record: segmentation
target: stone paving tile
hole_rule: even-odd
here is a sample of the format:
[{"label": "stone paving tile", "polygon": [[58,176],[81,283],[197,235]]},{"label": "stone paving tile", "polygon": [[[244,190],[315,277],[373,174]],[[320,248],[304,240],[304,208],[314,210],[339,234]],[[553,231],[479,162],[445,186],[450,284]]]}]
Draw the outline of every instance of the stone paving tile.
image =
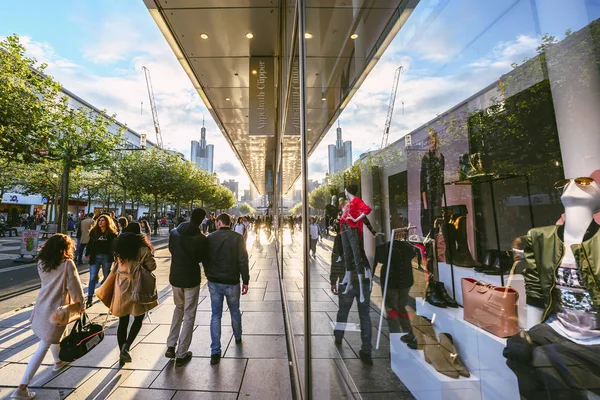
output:
[{"label": "stone paving tile", "polygon": [[[209,326],[210,324],[212,312],[210,311],[198,311],[196,314],[195,324],[203,326]],[[229,311],[223,311],[222,318],[222,326],[231,326],[231,317]],[[242,313],[242,319],[244,314]],[[226,304],[226,302],[223,303]]]},{"label": "stone paving tile", "polygon": [[[36,337],[17,347],[14,347],[10,349],[5,349],[0,351],[0,361],[9,362],[18,362],[25,359],[29,357],[36,351],[39,341]],[[49,358],[45,357],[44,362]]]},{"label": "stone paving tile", "polygon": [[[210,357],[211,353],[210,347],[211,343],[210,328],[209,326],[197,326],[194,332],[189,350],[192,351],[194,357]],[[222,351],[224,354],[233,336],[233,331],[231,327],[227,326],[222,326],[221,333],[221,343]]]},{"label": "stone paving tile", "polygon": [[282,312],[282,306],[280,301],[244,301],[243,297],[240,303],[240,309],[245,312],[263,311],[268,312]]},{"label": "stone paving tile", "polygon": [[[165,344],[158,344],[140,343],[131,349],[132,361],[131,363],[126,363],[122,368],[126,369],[141,370],[162,370],[170,360],[164,357],[165,348]],[[113,365],[113,369],[118,367],[118,363]]]},{"label": "stone paving tile", "polygon": [[150,334],[144,337],[141,341],[143,343],[153,343],[162,344],[166,345],[167,340],[170,330],[170,325],[160,325],[155,328]]},{"label": "stone paving tile", "polygon": [[238,393],[210,392],[188,391],[180,391],[182,390],[176,392],[176,393],[172,400],[194,400],[198,399],[215,400],[236,400],[238,397]]},{"label": "stone paving tile", "polygon": [[[0,369],[0,386],[16,387],[20,381],[26,369],[26,364],[11,363]],[[53,372],[51,366],[42,365],[34,377],[30,385],[32,387],[40,387],[61,374],[65,371]]]},{"label": "stone paving tile", "polygon": [[146,388],[148,388],[160,373],[160,371],[152,371],[134,370],[136,371],[131,371],[131,373],[125,380],[121,385],[121,387]]},{"label": "stone paving tile", "polygon": [[116,336],[105,336],[104,340],[94,349],[84,356],[71,364],[74,367],[109,368],[117,362],[119,361],[119,357],[120,351],[119,352]]},{"label": "stone paving tile", "polygon": [[111,396],[106,399],[117,400],[127,399],[130,400],[170,400],[174,396],[175,392],[174,390],[161,390],[149,389],[127,388],[122,387],[114,391]]},{"label": "stone paving tile", "polygon": [[240,388],[241,382],[246,366],[247,360],[243,359],[222,359],[218,365],[210,365],[210,358],[193,358],[185,367],[176,367],[172,364],[165,368],[151,386],[151,388],[211,391],[238,392]]},{"label": "stone paving tile", "polygon": [[408,390],[397,377],[391,368],[389,360],[385,359],[374,359],[374,367],[367,367],[358,359],[352,360],[344,360],[344,364],[348,369],[360,393],[375,392],[408,392]]},{"label": "stone paving tile", "polygon": [[4,349],[17,347],[26,343],[31,340],[36,338],[32,330],[28,329],[1,328],[0,328],[0,348]]},{"label": "stone paving tile", "polygon": [[242,316],[244,334],[284,334],[284,329],[283,316],[281,312],[256,312],[248,313],[244,312]]},{"label": "stone paving tile", "polygon": [[267,301],[276,301],[280,302],[281,300],[281,296],[280,292],[266,292],[262,300]]},{"label": "stone paving tile", "polygon": [[[313,359],[338,359],[342,358],[357,359],[357,354],[352,349],[352,347],[344,340],[341,345],[336,345],[332,336],[312,335],[311,340],[312,355]],[[297,335],[294,338],[296,349],[299,358],[304,358],[304,344],[305,336]]]},{"label": "stone paving tile", "polygon": [[290,380],[289,367],[287,359],[250,359],[245,374],[240,392],[240,398],[251,399],[280,399],[278,400],[292,399],[292,393]]},{"label": "stone paving tile", "polygon": [[[53,400],[61,400],[66,398],[72,391],[71,389],[44,389],[36,388],[32,390],[36,393],[36,399]],[[9,389],[7,388],[0,388],[0,399],[2,400],[9,399],[13,392],[14,388]]]},{"label": "stone paving tile", "polygon": [[99,369],[91,368],[73,367],[69,367],[62,373],[55,378],[46,383],[43,387],[56,388],[76,388],[84,383],[99,371]]},{"label": "stone paving tile", "polygon": [[114,391],[131,375],[132,371],[128,370],[108,369],[101,369],[83,384],[76,389],[73,393],[69,395],[69,400],[88,399],[106,399]]},{"label": "stone paving tile", "polygon": [[223,356],[227,358],[251,358],[258,359],[262,358],[271,359],[287,359],[287,349],[285,337],[284,335],[244,335],[242,344],[235,344],[235,341],[232,342]]}]

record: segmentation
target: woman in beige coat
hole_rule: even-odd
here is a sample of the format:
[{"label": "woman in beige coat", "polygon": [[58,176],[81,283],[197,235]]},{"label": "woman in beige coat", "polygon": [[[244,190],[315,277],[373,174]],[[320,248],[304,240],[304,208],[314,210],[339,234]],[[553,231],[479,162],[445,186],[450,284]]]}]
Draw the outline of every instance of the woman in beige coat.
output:
[{"label": "woman in beige coat", "polygon": [[[133,273],[138,266],[153,272],[156,268],[156,262],[153,255],[153,248],[145,235],[141,234],[140,224],[133,222],[128,225],[125,232],[120,235],[116,242],[115,250],[116,262],[112,269],[118,274],[115,281],[114,292],[111,307],[111,313],[119,318],[117,333],[118,346],[121,351],[120,358],[120,365],[132,361],[129,350],[140,330],[146,312],[157,306],[157,302],[147,304],[133,303],[132,298],[134,284],[133,279]],[[127,330],[131,314],[135,318],[128,334]]]},{"label": "woman in beige coat", "polygon": [[35,397],[35,392],[28,391],[28,386],[41,364],[49,348],[54,358],[54,371],[58,371],[69,364],[59,359],[60,341],[66,332],[66,327],[54,324],[50,321],[50,317],[57,308],[65,304],[65,295],[62,289],[66,274],[66,288],[73,303],[79,303],[81,312],[85,312],[83,288],[74,261],[75,242],[65,234],[55,234],[44,244],[38,258],[38,271],[41,282],[41,286],[32,315],[31,326],[34,333],[40,340],[38,349],[29,362],[24,375],[18,388],[13,392],[11,399],[30,399]]}]

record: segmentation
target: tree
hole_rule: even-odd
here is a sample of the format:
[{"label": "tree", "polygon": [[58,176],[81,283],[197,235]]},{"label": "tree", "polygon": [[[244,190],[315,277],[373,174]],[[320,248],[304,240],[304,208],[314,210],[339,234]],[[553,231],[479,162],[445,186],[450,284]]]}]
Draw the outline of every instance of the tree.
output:
[{"label": "tree", "polygon": [[43,74],[47,64],[38,64],[35,59],[26,56],[25,49],[20,43],[18,35],[13,35],[0,42],[0,155],[3,161],[10,163],[14,161],[31,162],[37,162],[46,151],[43,145],[55,127],[53,118],[59,106],[60,85],[50,77]]},{"label": "tree", "polygon": [[224,186],[220,185],[216,185],[211,193],[209,198],[207,202],[211,209],[218,210],[226,210],[231,208],[236,204],[236,200],[232,192]]},{"label": "tree", "polygon": [[297,215],[301,214],[302,210],[302,203],[296,203],[292,208],[291,207],[289,211],[291,215]]},{"label": "tree", "polygon": [[334,193],[335,195],[335,188],[330,185],[324,185],[317,188],[309,193],[309,204],[313,209],[320,210],[324,210],[327,205],[331,203],[331,198]]},{"label": "tree", "polygon": [[244,215],[252,215],[256,213],[256,211],[252,206],[247,203],[242,203],[237,206],[237,207],[241,214]]}]

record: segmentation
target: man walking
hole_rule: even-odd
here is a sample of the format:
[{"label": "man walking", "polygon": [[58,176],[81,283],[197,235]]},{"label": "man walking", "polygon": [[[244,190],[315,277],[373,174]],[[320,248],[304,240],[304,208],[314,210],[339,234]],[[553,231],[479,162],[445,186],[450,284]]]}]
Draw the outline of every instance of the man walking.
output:
[{"label": "man walking", "polygon": [[90,230],[94,222],[93,218],[94,214],[90,213],[85,216],[83,220],[79,224],[79,228],[81,232],[80,240],[79,240],[77,248],[77,260],[78,264],[83,264],[83,255],[88,244],[90,239]]},{"label": "man walking", "polygon": [[168,348],[165,354],[166,358],[176,358],[175,366],[183,366],[192,359],[192,352],[188,350],[191,343],[197,308],[201,281],[200,268],[200,263],[205,261],[207,253],[207,238],[200,232],[200,226],[207,213],[202,209],[194,209],[191,215],[191,221],[181,223],[177,228],[172,230],[169,237],[169,250],[172,256],[169,280],[172,287],[175,308],[167,344]]},{"label": "man walking", "polygon": [[[221,321],[223,309],[223,298],[227,300],[232,322],[232,326],[236,344],[242,344],[242,325],[240,308],[240,294],[245,295],[248,291],[249,275],[248,256],[243,237],[230,229],[231,223],[230,216],[223,213],[216,218],[216,226],[218,230],[208,235],[208,257],[204,266],[211,300],[212,312],[210,328],[211,336],[211,365],[219,364],[221,356]],[[240,275],[243,283],[240,291]]]}]

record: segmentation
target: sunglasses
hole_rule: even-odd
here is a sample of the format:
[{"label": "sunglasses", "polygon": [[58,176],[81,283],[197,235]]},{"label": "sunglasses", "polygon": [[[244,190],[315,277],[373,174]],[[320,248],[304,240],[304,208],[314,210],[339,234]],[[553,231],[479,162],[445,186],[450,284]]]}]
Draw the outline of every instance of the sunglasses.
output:
[{"label": "sunglasses", "polygon": [[571,181],[575,181],[576,184],[580,187],[589,187],[594,180],[592,178],[588,177],[578,177],[580,178],[569,179],[565,179],[557,181],[554,185],[555,189],[559,190],[560,191],[564,191],[565,189]]}]

